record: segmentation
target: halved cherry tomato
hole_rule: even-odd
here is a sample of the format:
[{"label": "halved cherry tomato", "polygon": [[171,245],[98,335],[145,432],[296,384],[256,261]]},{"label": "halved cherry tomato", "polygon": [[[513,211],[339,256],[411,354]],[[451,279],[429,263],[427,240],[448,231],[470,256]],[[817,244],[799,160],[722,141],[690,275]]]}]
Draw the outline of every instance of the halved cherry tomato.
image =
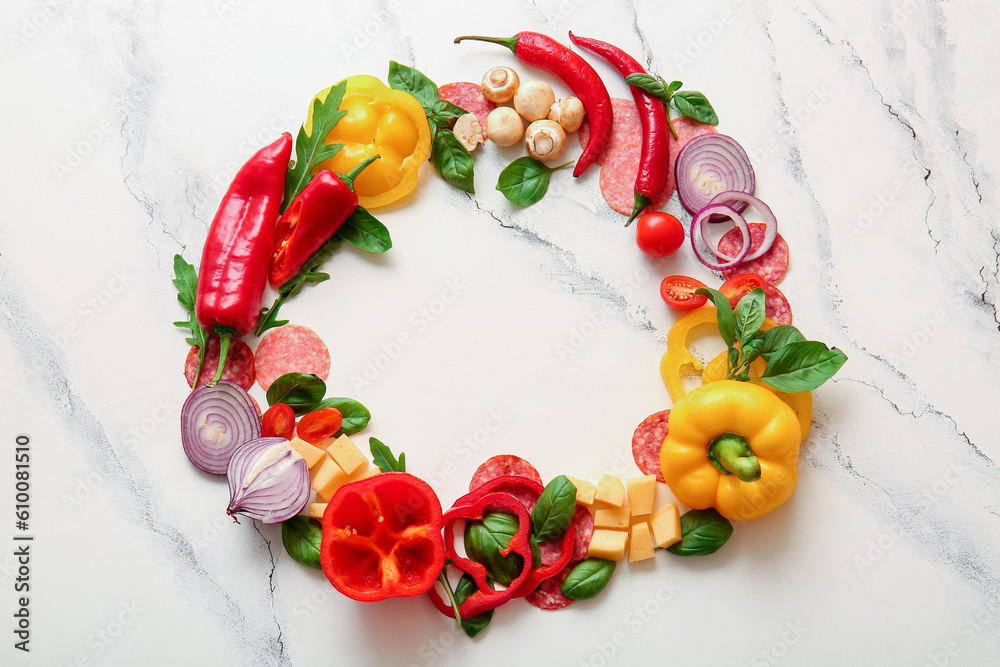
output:
[{"label": "halved cherry tomato", "polygon": [[674,215],[659,211],[651,211],[640,216],[637,222],[636,241],[640,250],[647,255],[653,257],[665,257],[675,253],[687,238],[682,224]]},{"label": "halved cherry tomato", "polygon": [[723,284],[720,290],[729,300],[734,309],[741,298],[757,287],[764,288],[766,284],[763,278],[756,274],[752,273],[743,273],[731,277]]},{"label": "halved cherry tomato", "polygon": [[262,417],[262,437],[279,437],[291,439],[295,431],[295,415],[292,407],[283,403],[276,403],[267,410]]},{"label": "halved cherry tomato", "polygon": [[343,421],[341,412],[335,408],[322,408],[311,412],[302,417],[297,427],[297,436],[311,444],[315,444],[335,434],[341,427]]},{"label": "halved cherry tomato", "polygon": [[673,308],[684,311],[699,308],[707,302],[707,297],[694,293],[697,289],[707,287],[704,283],[686,276],[675,275],[664,278],[660,287],[661,296],[666,303]]}]

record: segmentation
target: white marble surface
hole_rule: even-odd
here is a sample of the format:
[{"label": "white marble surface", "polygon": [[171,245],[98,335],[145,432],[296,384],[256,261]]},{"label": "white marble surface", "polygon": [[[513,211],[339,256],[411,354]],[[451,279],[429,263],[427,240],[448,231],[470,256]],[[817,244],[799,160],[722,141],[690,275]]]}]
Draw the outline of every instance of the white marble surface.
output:
[{"label": "white marble surface", "polygon": [[[23,665],[589,664],[762,665],[985,665],[1000,662],[1000,482],[997,419],[1000,240],[997,199],[998,7],[990,1],[805,2],[535,0],[509,4],[264,2],[248,0],[71,3],[11,0],[0,11],[0,114],[0,416],[0,526],[0,615],[5,618],[0,663]],[[805,445],[798,491],[782,509],[739,528],[728,546],[712,558],[623,565],[603,595],[555,614],[510,604],[477,640],[464,638],[423,599],[354,604],[283,553],[279,529],[225,521],[226,485],[194,471],[179,448],[178,412],[187,390],[180,373],[187,346],[171,322],[182,316],[169,278],[176,251],[195,263],[220,193],[240,162],[279,131],[296,129],[314,92],[354,72],[384,76],[390,58],[416,66],[440,83],[478,78],[488,66],[516,62],[498,46],[450,43],[458,33],[512,34],[521,29],[601,37],[636,54],[655,71],[706,92],[723,120],[720,129],[741,141],[755,161],[759,193],[775,210],[791,250],[791,269],[782,286],[806,335],[843,348],[851,359],[836,380],[816,391],[815,425]],[[415,196],[380,214],[396,245],[384,258],[342,249],[328,266],[333,280],[299,295],[284,314],[322,334],[333,352],[332,392],[361,399],[375,415],[368,433],[407,453],[412,471],[434,481],[445,505],[459,495],[478,462],[495,453],[522,453],[548,478],[563,472],[593,478],[606,469],[632,474],[629,435],[646,414],[670,405],[656,369],[672,317],[657,296],[658,280],[671,272],[713,279],[689,254],[649,262],[600,197],[596,168],[577,181],[561,172],[543,203],[515,212],[493,188],[499,168],[515,154],[488,149],[477,158],[477,196],[458,194],[426,168]],[[14,438],[29,433],[32,444],[31,654],[14,651]],[[403,331],[414,339],[369,385],[360,382],[367,366]],[[461,295],[431,322],[420,316],[450,283]],[[480,446],[463,443],[498,412],[503,424]],[[614,96],[628,91],[608,67],[597,64]],[[582,329],[591,334],[570,356],[562,350]]]}]

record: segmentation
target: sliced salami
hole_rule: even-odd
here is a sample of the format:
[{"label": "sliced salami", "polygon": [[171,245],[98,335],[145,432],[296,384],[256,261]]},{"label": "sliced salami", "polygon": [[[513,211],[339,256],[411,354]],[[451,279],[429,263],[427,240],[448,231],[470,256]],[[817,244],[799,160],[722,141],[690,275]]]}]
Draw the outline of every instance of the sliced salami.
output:
[{"label": "sliced salami", "polygon": [[439,97],[460,107],[468,112],[476,115],[481,125],[483,138],[487,138],[486,128],[487,126],[486,119],[489,113],[496,108],[496,104],[483,96],[481,86],[477,84],[468,82],[456,82],[443,85],[438,89]]},{"label": "sliced salami", "polygon": [[576,508],[572,523],[570,529],[575,531],[575,540],[573,553],[570,559],[569,567],[587,558],[587,556],[594,531],[594,518],[585,506],[578,504]]},{"label": "sliced salami", "polygon": [[[612,98],[613,120],[613,126],[609,141],[601,156],[596,160],[596,164],[603,165],[610,155],[628,147],[632,147],[641,151],[642,137],[642,130],[636,105],[632,100],[621,98]],[[586,118],[577,133],[581,146],[586,146],[589,139],[589,125]]]},{"label": "sliced salami", "polygon": [[770,283],[766,283],[764,287],[765,297],[765,314],[780,325],[790,325],[792,322],[792,314],[789,302],[779,289],[774,285]]},{"label": "sliced salami", "polygon": [[[728,279],[732,276],[744,273],[755,273],[769,283],[776,284],[781,281],[787,271],[789,259],[789,249],[784,239],[778,233],[770,249],[759,258],[742,263],[733,268],[722,271],[724,278]],[[732,228],[720,239],[718,250],[732,257],[738,253],[741,247],[741,236],[737,228]],[[751,254],[761,247],[766,230],[766,225],[762,223],[748,223],[751,237]]]},{"label": "sliced salami", "polygon": [[[232,381],[248,391],[256,379],[255,363],[254,356],[248,345],[240,339],[234,337],[230,343],[225,367],[221,379]],[[217,372],[221,349],[221,338],[217,335],[212,335],[209,340],[205,358],[201,371],[201,378],[196,378],[200,353],[200,346],[192,346],[185,360],[185,377],[190,387],[194,387],[196,381],[203,383],[212,380]]]},{"label": "sliced salami", "polygon": [[568,606],[574,601],[561,593],[561,588],[569,574],[571,568],[567,567],[555,575],[541,582],[537,588],[525,598],[529,603],[543,610],[559,610]]},{"label": "sliced salami", "polygon": [[668,433],[668,421],[670,410],[666,410],[649,415],[636,429],[633,435],[632,444],[633,457],[639,469],[646,475],[655,475],[658,481],[666,483],[660,465],[660,451],[662,444]]},{"label": "sliced salami", "polygon": [[279,377],[288,373],[297,372],[316,375],[325,380],[329,376],[330,366],[330,355],[327,347],[315,332],[307,327],[299,325],[287,325],[267,332],[258,345],[256,352],[256,370],[258,383],[266,390]]},{"label": "sliced salami", "polygon": [[[633,210],[635,194],[635,184],[641,157],[641,146],[631,144],[605,156],[600,172],[600,187],[603,196],[612,209],[628,216]],[[657,209],[662,208],[669,199],[673,191],[673,176],[667,178],[665,189],[652,203],[652,208]]]},{"label": "sliced salami", "polygon": [[521,457],[507,454],[492,457],[482,464],[475,472],[470,482],[469,490],[472,491],[494,478],[511,476],[528,478],[542,485],[542,480],[536,469],[531,464]]}]

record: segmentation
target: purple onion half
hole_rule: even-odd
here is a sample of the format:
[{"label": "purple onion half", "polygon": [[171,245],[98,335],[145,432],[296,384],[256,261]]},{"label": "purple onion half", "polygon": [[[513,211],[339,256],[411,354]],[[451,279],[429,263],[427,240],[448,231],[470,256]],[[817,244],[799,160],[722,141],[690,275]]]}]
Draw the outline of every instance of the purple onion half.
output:
[{"label": "purple onion half", "polygon": [[264,437],[250,441],[239,447],[230,460],[227,471],[230,493],[230,503],[227,509],[229,515],[241,514],[268,524],[280,523],[292,518],[303,509],[309,498],[311,490],[309,472],[305,459],[284,437]]},{"label": "purple onion half", "polygon": [[[727,135],[708,133],[692,138],[679,153],[675,166],[675,183],[681,203],[692,215],[706,207],[714,197],[723,192],[734,191],[753,194],[755,187],[755,175],[747,154],[737,142]],[[731,207],[739,213],[746,207],[746,203],[738,202]]]},{"label": "purple onion half", "polygon": [[201,385],[189,394],[182,407],[181,414],[181,440],[185,454],[196,467],[208,474],[225,475],[230,458],[239,446],[261,436],[261,420],[252,399],[246,391],[234,382],[223,380],[213,387]]}]

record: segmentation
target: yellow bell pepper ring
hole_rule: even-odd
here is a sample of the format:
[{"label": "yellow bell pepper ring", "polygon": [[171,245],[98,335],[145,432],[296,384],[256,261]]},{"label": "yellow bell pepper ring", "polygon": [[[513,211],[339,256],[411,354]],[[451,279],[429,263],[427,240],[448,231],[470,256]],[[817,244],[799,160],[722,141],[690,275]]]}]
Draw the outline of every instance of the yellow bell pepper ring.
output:
[{"label": "yellow bell pepper ring", "polygon": [[797,483],[797,465],[802,434],[798,419],[792,409],[772,392],[750,383],[731,380],[719,380],[694,389],[675,403],[668,420],[669,432],[662,445],[660,453],[661,468],[668,486],[679,501],[695,509],[714,507],[729,520],[748,520],[764,515],[784,503],[791,495]]},{"label": "yellow bell pepper ring", "polygon": [[[370,209],[396,202],[416,187],[419,167],[428,159],[431,149],[430,129],[422,105],[407,92],[389,88],[374,76],[358,75],[345,79],[346,89],[340,108],[347,112],[324,139],[324,144],[342,144],[343,148],[334,156],[318,164],[313,173],[326,169],[345,174],[369,157],[381,156],[354,180],[354,187],[359,199],[359,205]],[[312,102],[304,129],[308,135],[312,132]],[[324,102],[332,87],[317,93],[316,97]]]}]

